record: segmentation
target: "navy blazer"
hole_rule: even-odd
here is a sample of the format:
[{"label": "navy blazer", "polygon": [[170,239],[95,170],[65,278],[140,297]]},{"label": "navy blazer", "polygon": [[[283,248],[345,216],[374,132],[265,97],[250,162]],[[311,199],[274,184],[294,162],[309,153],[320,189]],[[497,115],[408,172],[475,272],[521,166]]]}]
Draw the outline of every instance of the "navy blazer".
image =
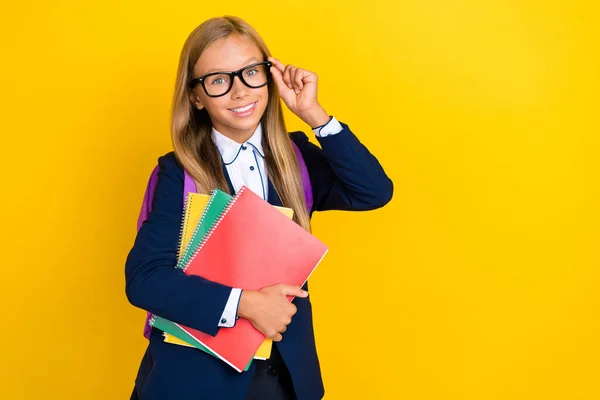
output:
[{"label": "navy blazer", "polygon": [[[126,261],[126,293],[131,304],[173,321],[199,330],[214,336],[219,330],[218,324],[232,288],[195,276],[188,276],[181,270],[175,268],[183,205],[184,171],[172,151],[159,159],[159,173],[152,206],[152,211],[140,229]],[[342,124],[343,129],[339,134],[318,138],[321,148],[310,142],[304,133],[296,132],[289,135],[299,148],[307,166],[313,190],[314,204],[311,212],[330,210],[371,210],[384,206],[392,199],[393,185],[378,161],[349,129],[347,125]],[[243,400],[249,389],[255,369],[254,362],[249,371],[239,373],[215,357],[198,350],[163,342],[162,332],[153,327],[148,347],[141,362],[135,384],[140,400],[163,400],[168,399],[187,400],[214,399]],[[290,373],[298,400],[322,399],[324,391],[314,338],[310,298],[294,298],[297,311],[283,336],[282,341],[275,344]],[[281,206],[281,201],[269,180],[268,199],[271,204]],[[232,192],[231,183],[224,168]]]}]

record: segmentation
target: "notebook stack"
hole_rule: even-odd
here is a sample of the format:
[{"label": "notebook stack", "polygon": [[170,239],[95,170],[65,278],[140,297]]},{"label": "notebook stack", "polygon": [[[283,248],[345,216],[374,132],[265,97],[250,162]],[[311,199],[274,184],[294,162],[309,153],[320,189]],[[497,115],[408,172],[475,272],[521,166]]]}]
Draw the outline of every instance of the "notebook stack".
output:
[{"label": "notebook stack", "polygon": [[[297,286],[303,285],[328,251],[325,245],[293,221],[293,210],[281,207],[274,207],[245,187],[233,197],[219,190],[214,190],[210,196],[194,193],[189,193],[184,208],[177,266],[189,275],[196,275],[221,284],[246,290],[259,290],[265,287],[281,283]],[[195,329],[169,321],[159,316],[153,316],[149,324],[164,332],[164,341],[176,345],[193,347],[219,358],[239,372],[249,368],[253,359],[265,359],[270,358],[272,343],[247,320],[240,317],[233,328],[221,328],[215,337]]]}]

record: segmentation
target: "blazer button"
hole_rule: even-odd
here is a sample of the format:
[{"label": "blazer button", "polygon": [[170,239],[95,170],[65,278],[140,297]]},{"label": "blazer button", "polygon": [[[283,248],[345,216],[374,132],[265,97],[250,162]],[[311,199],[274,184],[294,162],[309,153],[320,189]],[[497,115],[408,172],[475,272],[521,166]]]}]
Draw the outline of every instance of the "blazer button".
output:
[{"label": "blazer button", "polygon": [[242,146],[242,150],[246,150],[247,148],[247,146]]},{"label": "blazer button", "polygon": [[228,321],[224,318],[222,318],[220,322],[223,324],[226,324],[227,322]]},{"label": "blazer button", "polygon": [[250,170],[253,171],[254,171],[255,167],[254,169],[254,166],[250,166]]},{"label": "blazer button", "polygon": [[273,377],[277,375],[278,374],[278,370],[272,365],[270,365],[267,370],[267,373],[268,375]]}]

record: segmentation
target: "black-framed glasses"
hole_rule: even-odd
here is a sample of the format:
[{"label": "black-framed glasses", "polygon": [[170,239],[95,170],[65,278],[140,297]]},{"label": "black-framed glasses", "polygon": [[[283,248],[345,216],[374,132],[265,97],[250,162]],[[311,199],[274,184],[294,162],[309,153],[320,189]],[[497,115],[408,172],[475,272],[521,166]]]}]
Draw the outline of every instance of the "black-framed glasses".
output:
[{"label": "black-framed glasses", "polygon": [[217,97],[225,95],[231,90],[235,76],[238,76],[241,82],[248,87],[253,88],[259,88],[264,86],[268,83],[269,69],[272,65],[270,61],[265,61],[252,64],[244,67],[236,71],[230,72],[214,72],[190,80],[188,86],[190,90],[194,89],[200,82],[206,94],[210,97]]}]

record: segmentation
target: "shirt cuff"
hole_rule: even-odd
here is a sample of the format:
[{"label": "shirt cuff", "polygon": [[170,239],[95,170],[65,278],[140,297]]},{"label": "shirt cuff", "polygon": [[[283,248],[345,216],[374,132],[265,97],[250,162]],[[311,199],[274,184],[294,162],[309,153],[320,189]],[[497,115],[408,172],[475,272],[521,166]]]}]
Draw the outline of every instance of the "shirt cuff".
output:
[{"label": "shirt cuff", "polygon": [[312,129],[314,133],[317,137],[323,137],[337,134],[343,130],[343,128],[339,122],[335,117],[331,116],[329,121],[325,124],[321,126]]},{"label": "shirt cuff", "polygon": [[218,325],[220,327],[227,327],[229,328],[234,327],[237,319],[237,314],[239,303],[241,296],[242,289],[236,288],[232,288],[229,298],[226,304],[225,308]]}]

